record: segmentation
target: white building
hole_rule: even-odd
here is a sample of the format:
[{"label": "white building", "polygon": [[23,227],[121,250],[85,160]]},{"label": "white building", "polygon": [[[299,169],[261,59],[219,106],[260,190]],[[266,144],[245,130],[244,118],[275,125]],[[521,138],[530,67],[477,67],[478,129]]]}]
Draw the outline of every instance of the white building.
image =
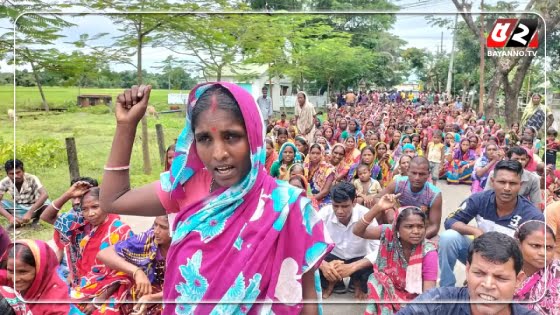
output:
[{"label": "white building", "polygon": [[[266,86],[268,89],[268,94],[272,101],[274,111],[279,112],[283,106],[288,107],[293,107],[293,98],[290,97],[292,88],[292,82],[291,78],[285,77],[280,78],[276,77],[269,78],[267,65],[249,64],[245,65],[237,65],[224,68],[221,75],[221,81],[234,83],[242,87],[254,96],[255,100],[262,95],[262,88]],[[217,80],[216,76],[211,74],[206,78],[209,82]]]}]

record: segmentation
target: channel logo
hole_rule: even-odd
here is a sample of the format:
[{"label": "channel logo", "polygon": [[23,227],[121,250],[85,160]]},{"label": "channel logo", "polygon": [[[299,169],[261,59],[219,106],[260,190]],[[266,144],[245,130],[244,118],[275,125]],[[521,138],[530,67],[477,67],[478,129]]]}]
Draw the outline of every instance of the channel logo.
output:
[{"label": "channel logo", "polygon": [[525,47],[534,48],[538,48],[538,30],[537,32],[538,23],[538,19],[525,19],[505,18],[501,18],[496,20],[492,29],[487,38],[487,48],[497,48],[512,47],[521,48]]}]

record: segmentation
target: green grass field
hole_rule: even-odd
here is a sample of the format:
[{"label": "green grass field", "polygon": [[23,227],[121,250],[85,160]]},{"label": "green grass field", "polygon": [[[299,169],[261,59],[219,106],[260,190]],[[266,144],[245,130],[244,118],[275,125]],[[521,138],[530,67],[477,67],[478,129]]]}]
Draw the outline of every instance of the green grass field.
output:
[{"label": "green grass field", "polygon": [[[37,175],[48,191],[50,200],[58,198],[69,186],[70,178],[65,149],[65,138],[74,137],[76,143],[80,172],[80,176],[89,176],[101,180],[104,166],[109,152],[115,127],[115,117],[105,105],[83,108],[74,108],[68,112],[58,113],[53,112],[35,116],[22,116],[17,120],[15,128],[16,143],[18,147],[37,142],[52,140],[58,152],[44,152],[45,156],[56,156],[54,162],[42,167],[26,163],[26,161],[40,159],[43,152],[34,152],[39,156],[16,156],[25,163],[26,172]],[[136,187],[158,179],[163,167],[160,161],[156,137],[155,124],[162,124],[164,131],[166,148],[177,138],[184,125],[184,118],[180,112],[160,115],[159,119],[148,117],[150,153],[152,173],[148,175],[144,174],[141,149],[141,129],[139,125],[131,162],[131,184]],[[13,146],[14,126],[7,118],[6,111],[13,106],[11,99],[13,92],[11,86],[0,86],[0,156],[2,156],[2,142],[5,148]],[[74,107],[78,88],[49,88],[45,89],[50,106],[59,108],[69,104]],[[29,109],[39,107],[41,102],[37,88],[17,88],[17,109]],[[18,237],[45,239],[52,239],[52,227],[45,224],[37,231],[23,227]],[[154,105],[159,111],[167,109],[167,90],[154,90],[151,94],[150,104]],[[123,91],[120,89],[102,89],[88,90],[82,89],[82,93],[110,94],[114,96]],[[7,221],[1,218],[0,224],[7,226]],[[2,167],[1,177],[6,176]],[[70,209],[67,204],[64,210]]]},{"label": "green grass field", "polygon": [[[76,105],[78,94],[98,94],[111,95],[114,102],[118,94],[123,92],[125,89],[104,89],[92,88],[62,87],[45,87],[43,88],[48,105],[53,108],[68,108]],[[16,110],[29,110],[42,108],[42,101],[37,87],[17,87],[16,94]],[[0,115],[6,113],[7,109],[13,108],[13,104],[14,90],[12,85],[2,85],[0,88]],[[151,93],[151,105],[155,106],[158,110],[163,110],[167,109],[167,93],[188,93],[188,91],[170,90],[153,90]]]}]

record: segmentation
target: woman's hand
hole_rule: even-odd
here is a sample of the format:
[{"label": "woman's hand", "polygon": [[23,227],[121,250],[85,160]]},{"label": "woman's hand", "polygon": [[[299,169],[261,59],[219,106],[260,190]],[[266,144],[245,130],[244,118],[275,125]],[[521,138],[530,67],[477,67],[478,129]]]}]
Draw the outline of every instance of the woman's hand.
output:
[{"label": "woman's hand", "polygon": [[151,85],[142,85],[139,87],[135,85],[130,89],[126,90],[117,96],[115,113],[117,122],[117,124],[131,125],[135,127],[145,114],[151,91]]},{"label": "woman's hand", "polygon": [[94,312],[96,308],[94,304],[93,303],[89,303],[84,309],[83,312],[85,315],[89,315],[93,313]]},{"label": "woman's hand", "polygon": [[134,279],[136,288],[137,296],[140,297],[151,294],[152,292],[152,288],[151,283],[146,275],[142,270],[138,270],[135,275]]},{"label": "woman's hand", "polygon": [[397,206],[398,200],[401,194],[400,193],[398,194],[389,194],[383,195],[381,199],[378,201],[377,206],[379,206],[381,210],[386,210],[394,208]]},{"label": "woman's hand", "polygon": [[73,184],[66,192],[70,198],[75,198],[80,197],[84,195],[86,191],[92,187],[92,185],[87,182],[83,181],[78,181]]},{"label": "woman's hand", "polygon": [[142,296],[137,302],[133,309],[133,313],[130,314],[133,315],[143,315],[147,313],[147,310],[150,303],[153,302],[157,301],[157,299],[155,295],[149,294],[148,295]]},{"label": "woman's hand", "polygon": [[370,208],[374,206],[375,204],[375,195],[364,196],[364,206],[368,208]]}]

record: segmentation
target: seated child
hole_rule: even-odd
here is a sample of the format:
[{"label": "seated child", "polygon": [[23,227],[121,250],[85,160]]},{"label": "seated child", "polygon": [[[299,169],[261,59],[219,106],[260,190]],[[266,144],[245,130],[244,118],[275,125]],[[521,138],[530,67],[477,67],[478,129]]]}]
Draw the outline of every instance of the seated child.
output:
[{"label": "seated child", "polygon": [[379,182],[371,177],[371,173],[368,165],[364,164],[360,164],[357,169],[358,178],[354,179],[353,184],[356,189],[357,203],[363,205],[365,200],[367,196],[373,196],[379,193],[382,189],[382,188]]}]

